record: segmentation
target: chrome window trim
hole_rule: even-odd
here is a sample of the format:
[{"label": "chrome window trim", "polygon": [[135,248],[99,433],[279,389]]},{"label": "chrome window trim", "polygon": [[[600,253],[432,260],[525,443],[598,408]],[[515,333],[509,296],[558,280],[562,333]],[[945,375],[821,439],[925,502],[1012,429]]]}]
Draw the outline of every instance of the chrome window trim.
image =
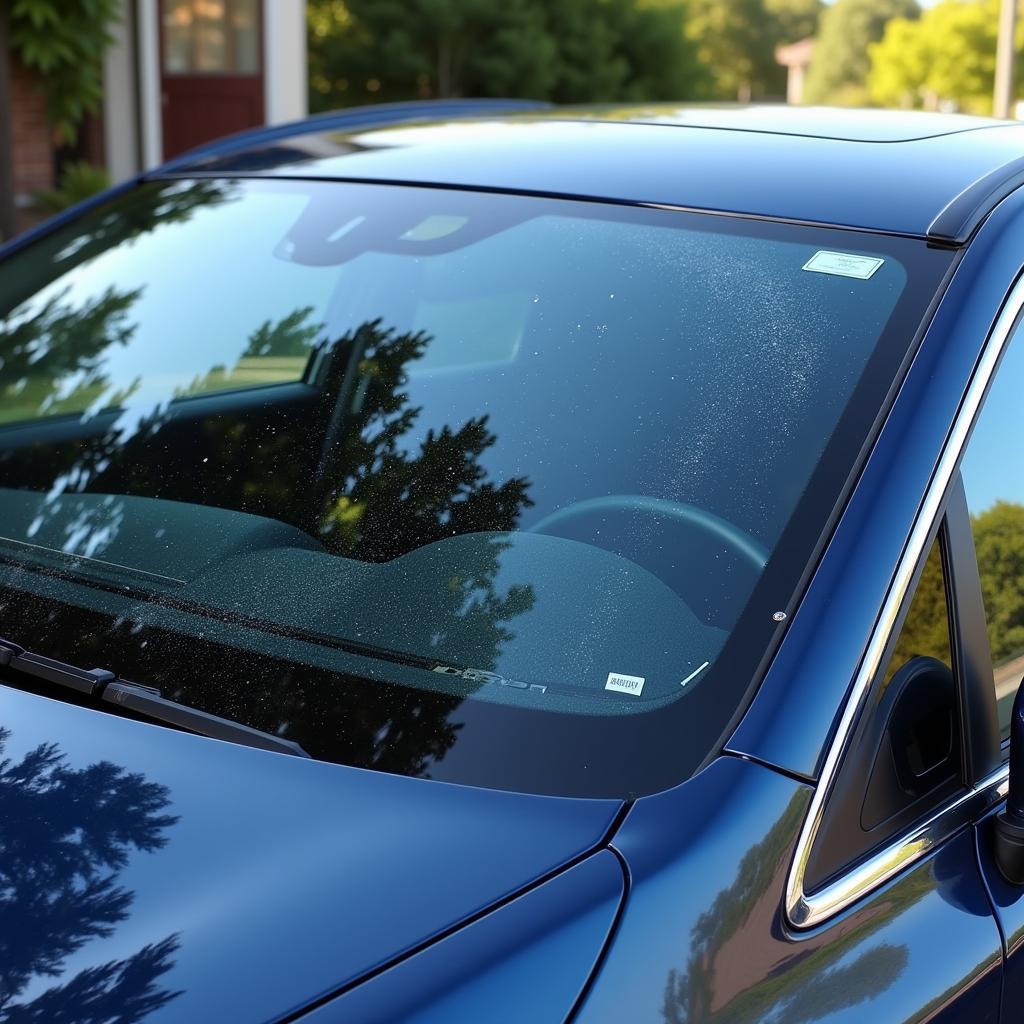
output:
[{"label": "chrome window trim", "polygon": [[806,894],[803,884],[808,861],[841,760],[862,706],[877,672],[914,574],[939,515],[946,492],[955,473],[969,433],[1000,358],[1015,329],[1024,304],[1024,277],[1018,277],[987,339],[922,502],[850,692],[799,835],[787,879],[785,897],[786,916],[793,927],[803,929],[814,927],[854,903],[914,862],[967,821],[1005,797],[1008,773],[1006,764],[978,783],[973,789],[961,793],[931,816],[819,891]]}]

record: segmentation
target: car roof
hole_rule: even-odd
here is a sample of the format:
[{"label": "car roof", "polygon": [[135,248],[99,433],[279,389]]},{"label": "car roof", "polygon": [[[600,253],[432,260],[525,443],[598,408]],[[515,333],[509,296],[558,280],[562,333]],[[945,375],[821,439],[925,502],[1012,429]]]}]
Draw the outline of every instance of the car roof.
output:
[{"label": "car roof", "polygon": [[948,244],[964,243],[998,200],[1024,182],[1024,126],[987,118],[908,112],[767,106],[671,106],[556,108],[517,101],[450,101],[358,108],[247,133],[199,149],[159,168],[156,174],[250,175],[426,185],[584,198],[833,225],[921,237]]}]

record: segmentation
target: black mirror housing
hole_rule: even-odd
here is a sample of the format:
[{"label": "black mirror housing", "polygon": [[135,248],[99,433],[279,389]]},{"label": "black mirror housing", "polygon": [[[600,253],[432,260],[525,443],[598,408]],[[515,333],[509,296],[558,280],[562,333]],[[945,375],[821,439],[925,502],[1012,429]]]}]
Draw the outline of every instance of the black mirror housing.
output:
[{"label": "black mirror housing", "polygon": [[1013,705],[1010,722],[1009,786],[1005,810],[997,815],[995,825],[995,861],[1004,878],[1013,885],[1024,886],[1024,684],[1018,689]]}]

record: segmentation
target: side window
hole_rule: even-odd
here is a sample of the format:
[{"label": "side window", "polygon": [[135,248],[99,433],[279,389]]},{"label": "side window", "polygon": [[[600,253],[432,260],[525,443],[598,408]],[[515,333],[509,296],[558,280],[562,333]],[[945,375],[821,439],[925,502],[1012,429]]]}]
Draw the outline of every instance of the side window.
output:
[{"label": "side window", "polygon": [[993,679],[1002,734],[1006,739],[1012,702],[1024,673],[1024,403],[1021,396],[1024,385],[1024,341],[1015,335],[1006,351],[966,450],[961,469],[970,515],[993,665]]},{"label": "side window", "polygon": [[841,874],[866,855],[892,841],[962,786],[960,707],[953,667],[953,644],[941,531],[926,559],[884,669],[877,681],[839,772],[807,869],[805,883],[811,892]]},{"label": "side window", "polygon": [[959,704],[954,676],[948,590],[940,540],[936,539],[929,553],[873,703],[884,736],[880,749],[882,753],[872,768],[862,813],[862,825],[869,829],[914,806],[921,799],[961,779]]},{"label": "side window", "polygon": [[922,657],[933,659],[952,671],[952,647],[945,575],[942,563],[940,543],[936,541],[932,546],[885,672],[883,690],[897,673],[915,658]]}]

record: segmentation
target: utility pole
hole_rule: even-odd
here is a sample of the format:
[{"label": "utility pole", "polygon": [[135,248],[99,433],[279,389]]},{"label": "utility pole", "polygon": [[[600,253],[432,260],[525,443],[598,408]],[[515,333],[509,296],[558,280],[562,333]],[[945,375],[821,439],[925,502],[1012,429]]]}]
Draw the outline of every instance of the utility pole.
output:
[{"label": "utility pole", "polygon": [[993,112],[997,118],[1007,118],[1011,116],[1011,108],[1014,89],[1013,80],[1014,75],[1016,10],[1017,0],[1001,0],[997,47]]},{"label": "utility pole", "polygon": [[0,0],[0,241],[10,238],[15,234],[14,172],[13,131],[11,116],[11,71],[8,4],[5,0]]}]

